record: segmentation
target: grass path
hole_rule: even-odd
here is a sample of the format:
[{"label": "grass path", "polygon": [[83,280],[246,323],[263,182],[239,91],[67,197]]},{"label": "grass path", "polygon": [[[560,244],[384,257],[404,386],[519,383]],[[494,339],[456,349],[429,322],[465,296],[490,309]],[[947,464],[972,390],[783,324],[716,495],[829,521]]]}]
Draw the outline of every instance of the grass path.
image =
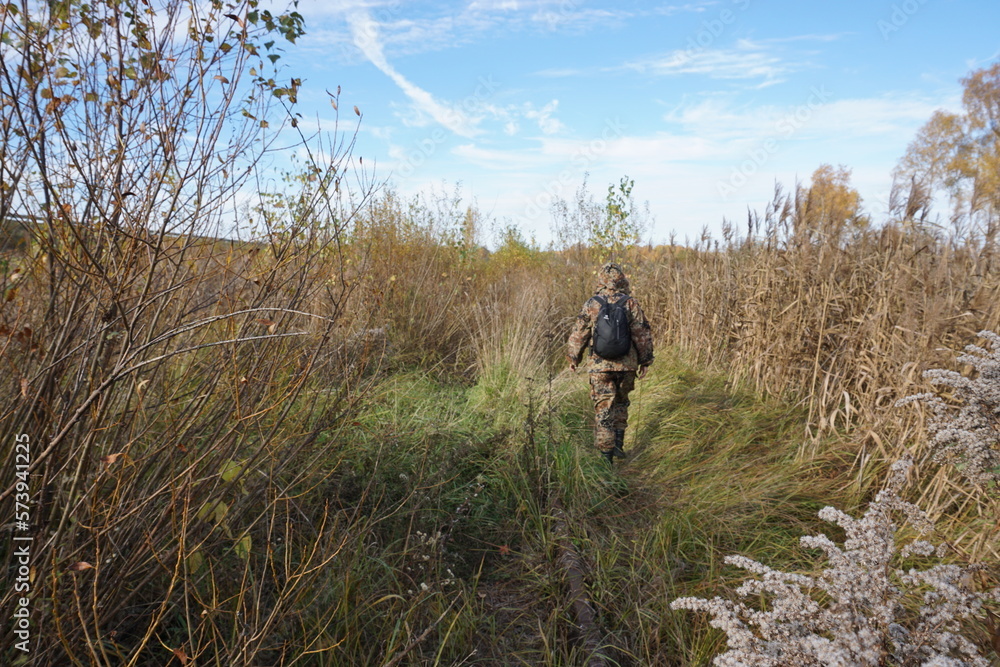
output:
[{"label": "grass path", "polygon": [[[583,376],[556,380],[559,400],[532,399],[532,419],[516,391],[446,384],[420,373],[393,375],[357,420],[362,437],[345,450],[333,483],[345,507],[368,503],[369,531],[357,554],[340,563],[333,597],[347,596],[341,625],[331,631],[331,642],[341,642],[326,664],[458,665],[586,665],[600,643],[608,665],[705,665],[722,647],[722,635],[693,614],[669,610],[669,602],[679,596],[728,594],[743,574],[721,562],[727,554],[740,553],[784,569],[807,567],[813,560],[798,545],[799,536],[830,529],[815,516],[826,503],[849,509],[857,505],[858,489],[842,475],[849,465],[833,456],[802,463],[795,458],[805,428],[800,410],[733,390],[718,375],[694,369],[677,360],[664,360],[633,395],[632,422],[626,444],[629,458],[611,470],[591,445],[589,397]],[[594,615],[594,631],[579,631],[580,608],[566,571],[577,567]],[[508,403],[482,400],[483,395],[507,396]],[[492,415],[507,410],[503,423]]]},{"label": "grass path", "polygon": [[484,558],[476,590],[484,599],[483,622],[475,644],[485,652],[496,646],[486,664],[502,655],[513,664],[584,665],[593,651],[593,633],[580,632],[561,542],[571,540],[595,613],[595,622],[612,664],[705,664],[721,647],[721,634],[706,627],[705,620],[669,610],[669,601],[683,595],[711,596],[734,584],[740,573],[722,563],[723,556],[738,552],[781,567],[807,566],[811,562],[798,546],[799,536],[828,528],[815,515],[824,504],[853,505],[857,491],[841,475],[847,463],[833,458],[798,463],[795,457],[805,425],[801,411],[734,391],[717,375],[695,371],[676,361],[653,374],[635,398],[627,461],[611,471],[590,445],[589,404],[582,378],[551,417],[557,424],[535,423],[533,437],[512,433],[506,444],[516,448],[493,463],[515,510],[516,521],[506,524],[495,555]]}]

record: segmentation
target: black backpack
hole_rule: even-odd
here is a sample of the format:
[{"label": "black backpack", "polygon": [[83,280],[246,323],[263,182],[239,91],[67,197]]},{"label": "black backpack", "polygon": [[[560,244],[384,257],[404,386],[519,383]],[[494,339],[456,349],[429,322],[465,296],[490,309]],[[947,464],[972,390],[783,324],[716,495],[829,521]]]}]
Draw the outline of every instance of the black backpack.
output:
[{"label": "black backpack", "polygon": [[616,302],[612,303],[600,296],[593,296],[601,305],[594,328],[593,339],[593,351],[603,359],[612,360],[618,359],[628,354],[632,344],[627,310],[625,304],[630,297],[624,296]]}]

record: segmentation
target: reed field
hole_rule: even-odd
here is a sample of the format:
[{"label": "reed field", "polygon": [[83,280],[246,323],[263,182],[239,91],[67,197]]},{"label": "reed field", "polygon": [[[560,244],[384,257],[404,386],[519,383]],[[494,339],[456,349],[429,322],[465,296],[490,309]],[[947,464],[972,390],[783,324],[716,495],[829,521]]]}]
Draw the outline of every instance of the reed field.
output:
[{"label": "reed field", "polygon": [[[797,571],[816,566],[797,538],[824,529],[816,513],[826,505],[857,512],[881,485],[888,463],[913,452],[919,468],[905,494],[930,513],[958,561],[996,563],[995,495],[962,485],[949,468],[926,460],[922,408],[893,406],[898,399],[926,389],[920,370],[954,366],[956,350],[996,323],[996,275],[983,265],[985,248],[951,243],[892,226],[835,244],[802,243],[780,231],[689,248],[657,247],[637,250],[627,268],[656,334],[657,361],[634,395],[627,462],[611,472],[592,448],[586,381],[566,368],[563,349],[569,323],[589,291],[597,257],[572,257],[511,240],[490,254],[461,240],[476,211],[403,203],[390,191],[375,198],[338,246],[320,231],[239,243],[176,236],[160,243],[104,243],[101,256],[82,239],[43,235],[5,255],[4,358],[11,372],[3,398],[6,442],[25,432],[32,442],[34,664],[582,664],[587,658],[570,603],[560,544],[570,540],[583,575],[607,660],[621,664],[707,664],[725,642],[699,615],[669,609],[670,600],[689,595],[727,595],[741,574],[721,559],[736,553]],[[988,616],[966,628],[989,651]],[[104,272],[80,270],[85,252]],[[5,445],[7,470],[14,470],[14,448]],[[14,512],[8,475],[3,506]]]},{"label": "reed field", "polygon": [[[491,221],[455,197],[407,199],[374,180],[352,153],[351,127],[307,136],[288,109],[301,83],[280,84],[254,65],[276,37],[292,42],[301,32],[301,15],[271,16],[249,1],[240,31],[220,3],[201,9],[170,1],[158,22],[124,14],[121,3],[71,4],[59,22],[21,22],[10,4],[0,14],[9,48],[0,52],[22,75],[0,79],[0,302],[0,478],[2,665],[707,665],[727,649],[727,635],[708,613],[671,607],[681,597],[734,599],[748,573],[725,558],[740,555],[780,571],[819,577],[825,554],[799,539],[825,532],[834,543],[857,541],[824,507],[858,516],[883,501],[886,485],[929,516],[932,531],[911,513],[882,528],[890,541],[922,535],[941,550],[894,551],[882,575],[940,565],[963,576],[945,595],[931,583],[892,582],[909,593],[878,628],[884,665],[967,664],[898,657],[885,647],[902,631],[919,645],[934,595],[985,600],[932,621],[927,637],[961,636],[983,665],[999,661],[997,484],[970,482],[963,461],[942,460],[929,399],[896,405],[908,396],[936,391],[945,409],[968,404],[965,380],[934,384],[924,370],[947,369],[992,379],[990,350],[980,365],[959,362],[961,351],[1000,327],[994,229],[948,230],[928,221],[926,193],[913,186],[888,220],[870,220],[842,168],[819,167],[811,184],[777,190],[767,209],[689,244],[641,244],[628,179],[609,189],[607,206],[585,199],[553,210],[561,243],[542,249],[510,222],[487,237]],[[593,447],[593,413],[584,372],[571,373],[564,355],[568,330],[608,258],[622,263],[655,335],[656,361],[633,393],[625,461],[609,468]],[[278,139],[265,120],[278,114],[301,139],[297,166],[276,184],[260,176]],[[202,32],[177,30],[187,11],[204,11]],[[601,235],[585,234],[587,211],[606,223]],[[914,462],[903,482],[889,468],[909,456]],[[761,609],[781,598],[763,590],[749,598]],[[982,409],[983,432],[996,433],[995,412]],[[104,83],[77,97],[72,81]],[[817,607],[837,596],[829,590],[810,601]],[[125,49],[117,65],[99,55]],[[111,45],[124,24],[132,36]]]}]

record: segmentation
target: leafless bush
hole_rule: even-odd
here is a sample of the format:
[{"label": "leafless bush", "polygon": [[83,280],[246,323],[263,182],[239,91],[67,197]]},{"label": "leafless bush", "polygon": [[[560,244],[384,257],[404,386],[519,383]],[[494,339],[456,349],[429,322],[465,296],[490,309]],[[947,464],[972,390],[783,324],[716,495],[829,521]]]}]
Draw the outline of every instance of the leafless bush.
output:
[{"label": "leafless bush", "polygon": [[[337,253],[344,227],[369,194],[362,190],[353,205],[340,198],[338,183],[348,169],[350,144],[321,147],[329,162],[309,160],[301,189],[282,200],[253,186],[280,124],[295,125],[296,78],[283,86],[267,57],[275,38],[293,41],[301,32],[301,17],[293,12],[272,15],[255,1],[196,3],[167,0],[154,3],[102,1],[0,6],[0,184],[0,219],[28,220],[29,239],[4,258],[0,350],[8,378],[0,389],[0,514],[14,517],[14,434],[30,438],[30,524],[32,583],[32,664],[165,664],[173,656],[223,664],[279,664],[291,662],[310,648],[287,640],[303,614],[330,615],[316,578],[354,535],[341,515],[306,495],[337,467],[319,438],[342,419],[364,387],[361,355],[330,355],[354,328],[367,328],[365,308],[343,309],[351,294]],[[238,244],[214,236],[251,214],[257,217],[253,238]],[[14,586],[6,586],[0,599],[0,614],[9,619],[17,601]],[[8,625],[3,628],[1,663],[16,659]],[[9,562],[13,541],[4,532],[0,560]]]}]

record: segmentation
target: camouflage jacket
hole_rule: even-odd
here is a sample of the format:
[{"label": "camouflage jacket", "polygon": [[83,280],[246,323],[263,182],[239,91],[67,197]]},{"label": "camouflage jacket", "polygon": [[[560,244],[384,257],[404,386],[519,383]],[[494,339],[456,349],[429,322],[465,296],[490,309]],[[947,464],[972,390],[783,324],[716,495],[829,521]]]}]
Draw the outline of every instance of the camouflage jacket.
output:
[{"label": "camouflage jacket", "polygon": [[595,296],[603,297],[613,304],[622,299],[628,299],[625,307],[628,312],[632,345],[628,353],[622,358],[614,360],[603,359],[593,351],[592,338],[593,327],[601,307],[600,301],[592,297],[584,305],[574,324],[568,340],[568,358],[573,364],[581,363],[585,348],[591,346],[589,372],[624,371],[636,371],[639,366],[649,366],[653,361],[653,346],[650,326],[637,301],[623,292],[613,292],[606,288],[600,288]]}]

